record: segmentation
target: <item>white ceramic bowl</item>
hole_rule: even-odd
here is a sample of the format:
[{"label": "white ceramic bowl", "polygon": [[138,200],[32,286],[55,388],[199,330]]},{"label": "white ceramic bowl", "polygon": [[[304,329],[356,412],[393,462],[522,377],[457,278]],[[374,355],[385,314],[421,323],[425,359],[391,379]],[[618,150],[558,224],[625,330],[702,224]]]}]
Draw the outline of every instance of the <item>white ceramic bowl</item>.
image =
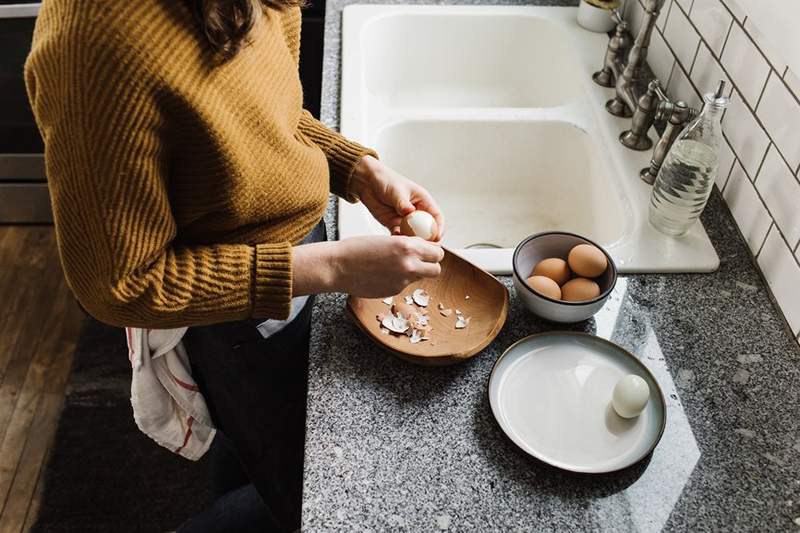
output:
[{"label": "white ceramic bowl", "polygon": [[577,17],[578,24],[589,31],[600,33],[607,33],[613,29],[616,25],[612,17],[612,11],[589,4],[585,0],[581,0],[578,10]]},{"label": "white ceramic bowl", "polygon": [[[579,322],[588,319],[601,309],[612,292],[617,280],[617,270],[612,258],[602,247],[590,240],[572,233],[555,231],[536,234],[525,239],[516,248],[513,257],[513,277],[516,293],[526,308],[538,316],[554,322],[565,323]],[[566,259],[570,250],[578,244],[591,244],[601,249],[608,259],[608,268],[596,281],[600,287],[601,293],[596,299],[578,302],[569,302],[552,299],[537,292],[530,288],[525,281],[537,263],[546,258],[557,257]]]}]

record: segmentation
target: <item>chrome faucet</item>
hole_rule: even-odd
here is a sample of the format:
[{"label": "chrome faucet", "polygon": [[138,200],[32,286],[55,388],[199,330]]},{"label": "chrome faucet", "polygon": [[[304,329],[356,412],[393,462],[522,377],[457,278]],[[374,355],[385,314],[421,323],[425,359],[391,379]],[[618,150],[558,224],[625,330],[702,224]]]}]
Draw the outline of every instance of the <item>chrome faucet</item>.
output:
[{"label": "chrome faucet", "polygon": [[654,145],[647,133],[656,120],[667,122],[665,131],[656,145],[650,165],[640,172],[640,177],[649,184],[653,183],[666,155],[685,124],[694,118],[698,112],[681,101],[674,102],[670,100],[647,64],[647,53],[657,19],[665,0],[644,0],[645,16],[635,41],[628,30],[628,25],[616,9],[612,14],[617,23],[615,31],[609,42],[602,69],[591,77],[598,85],[615,89],[615,96],[605,104],[606,109],[614,116],[632,119],[631,128],[620,135],[620,142],[628,148],[639,151],[649,150]]}]

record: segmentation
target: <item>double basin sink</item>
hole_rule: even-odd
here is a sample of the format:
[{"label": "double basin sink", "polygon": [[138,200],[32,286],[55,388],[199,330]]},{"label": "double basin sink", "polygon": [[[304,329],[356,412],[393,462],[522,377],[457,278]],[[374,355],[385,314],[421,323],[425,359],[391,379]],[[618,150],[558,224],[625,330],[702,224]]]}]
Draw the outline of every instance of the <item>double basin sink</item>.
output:
[{"label": "double basin sink", "polygon": [[[630,126],[630,121],[606,114],[604,104],[613,93],[592,83],[591,74],[600,67],[609,37],[578,28],[574,8],[521,6],[407,6],[353,5],[343,11],[341,133],[376,149],[384,162],[426,187],[439,202],[448,220],[444,245],[492,273],[509,274],[514,246],[529,234],[551,230],[572,231],[606,246],[621,272],[703,272],[716,270],[720,262],[700,222],[685,235],[677,239],[660,234],[646,220],[650,187],[638,178],[638,171],[649,163],[650,152],[633,152],[619,144],[618,134]],[[339,202],[339,238],[385,232],[362,205]]]}]

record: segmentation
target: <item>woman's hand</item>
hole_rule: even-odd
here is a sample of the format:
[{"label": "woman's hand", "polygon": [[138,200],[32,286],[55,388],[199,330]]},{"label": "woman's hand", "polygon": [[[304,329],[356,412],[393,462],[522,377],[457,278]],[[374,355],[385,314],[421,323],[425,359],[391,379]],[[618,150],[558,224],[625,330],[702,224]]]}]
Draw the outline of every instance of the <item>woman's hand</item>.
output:
[{"label": "woman's hand", "polygon": [[422,278],[439,276],[441,270],[439,263],[444,258],[444,252],[440,245],[416,237],[396,236],[364,236],[329,242],[301,245],[293,247],[293,294],[296,296],[326,292],[345,292],[359,297],[374,298],[392,296],[399,293],[410,284]]},{"label": "woman's hand", "polygon": [[440,240],[444,232],[444,218],[438,206],[428,191],[416,183],[401,175],[371,156],[365,156],[357,165],[354,171],[351,184],[351,189],[376,219],[393,233],[399,233],[400,223],[403,217],[418,209],[430,213],[437,222],[439,230],[435,240]]}]

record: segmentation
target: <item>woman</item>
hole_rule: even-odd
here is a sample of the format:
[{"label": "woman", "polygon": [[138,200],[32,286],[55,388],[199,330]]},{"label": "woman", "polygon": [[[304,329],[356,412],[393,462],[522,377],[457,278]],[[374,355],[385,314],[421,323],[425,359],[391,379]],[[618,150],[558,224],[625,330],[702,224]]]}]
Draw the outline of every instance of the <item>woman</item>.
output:
[{"label": "woman", "polygon": [[[298,0],[44,0],[25,74],[30,98],[46,147],[46,163],[60,252],[67,280],[82,305],[96,318],[112,325],[147,328],[190,327],[184,339],[195,377],[221,436],[215,447],[215,489],[225,501],[203,519],[215,521],[214,529],[225,527],[221,519],[254,516],[254,529],[293,530],[299,522],[306,361],[310,322],[310,302],[288,323],[274,322],[267,339],[255,327],[266,319],[290,318],[293,297],[335,291],[371,298],[396,294],[414,280],[438,275],[443,252],[438,245],[409,237],[365,237],[325,243],[321,220],[330,190],[351,202],[360,199],[380,222],[395,233],[401,217],[418,208],[432,213],[443,229],[442,214],[427,191],[380,163],[372,151],[340,137],[302,110],[302,93],[297,69],[300,27]],[[250,515],[230,509],[231,502],[262,505]],[[250,481],[258,492],[246,492]]]}]

